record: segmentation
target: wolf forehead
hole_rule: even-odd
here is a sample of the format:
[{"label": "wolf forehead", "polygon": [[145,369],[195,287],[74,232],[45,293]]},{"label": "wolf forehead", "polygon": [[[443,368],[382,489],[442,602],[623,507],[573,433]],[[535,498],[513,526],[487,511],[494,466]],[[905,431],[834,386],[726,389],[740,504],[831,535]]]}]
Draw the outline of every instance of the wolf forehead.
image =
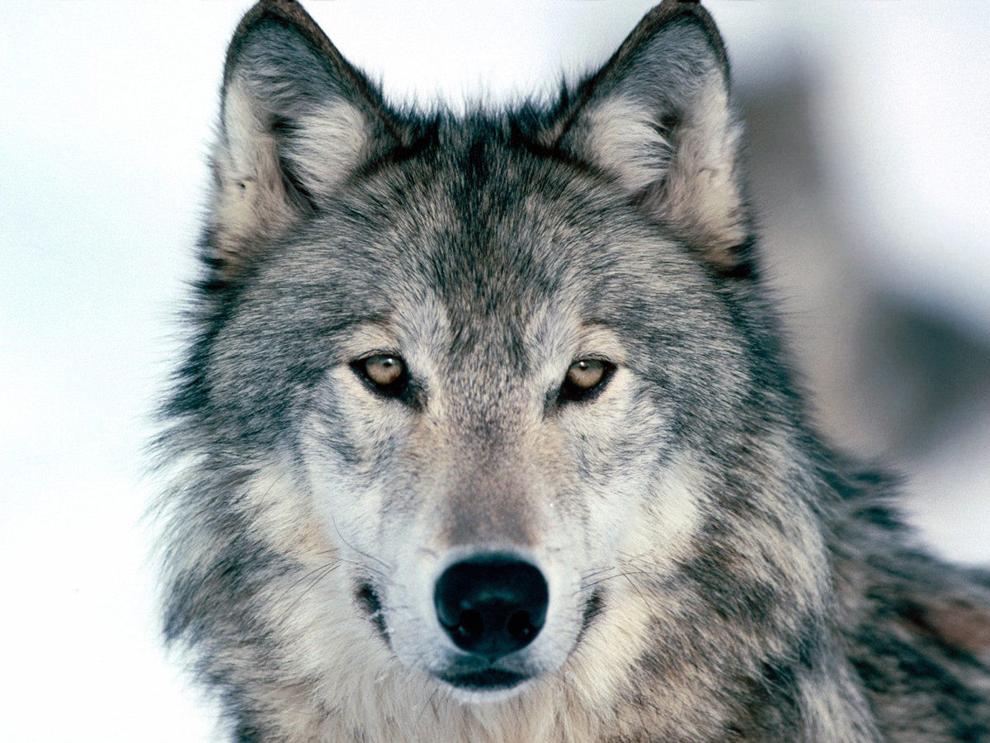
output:
[{"label": "wolf forehead", "polygon": [[408,125],[421,130],[409,146],[368,164],[314,205],[307,218],[280,233],[257,255],[249,281],[241,281],[216,344],[224,363],[216,365],[215,389],[237,399],[233,405],[260,420],[259,411],[289,405],[279,395],[319,383],[329,368],[382,349],[406,355],[413,364],[427,356],[430,366],[468,365],[490,385],[528,378],[551,358],[568,363],[581,353],[604,355],[654,379],[690,365],[691,339],[704,340],[711,349],[720,337],[723,347],[734,346],[713,281],[689,245],[660,220],[650,218],[608,175],[560,153],[547,152],[522,132],[513,112],[442,117]]},{"label": "wolf forehead", "polygon": [[683,303],[697,296],[705,277],[679,242],[636,212],[625,195],[579,165],[533,151],[533,143],[503,134],[509,113],[497,118],[455,119],[433,123],[411,150],[375,163],[323,202],[308,221],[278,237],[276,249],[266,249],[241,301],[258,306],[259,318],[305,319],[308,314],[347,335],[355,324],[369,322],[405,326],[426,307],[443,313],[462,346],[483,328],[501,327],[505,349],[532,334],[532,320],[565,316],[578,323],[614,325],[632,333],[638,317],[637,304],[661,293],[671,294],[669,301]]}]

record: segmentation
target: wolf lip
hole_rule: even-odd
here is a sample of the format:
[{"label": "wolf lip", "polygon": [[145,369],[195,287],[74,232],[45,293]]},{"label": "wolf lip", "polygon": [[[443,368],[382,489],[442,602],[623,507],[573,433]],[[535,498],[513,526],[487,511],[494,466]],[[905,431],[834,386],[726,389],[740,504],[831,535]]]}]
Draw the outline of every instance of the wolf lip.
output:
[{"label": "wolf lip", "polygon": [[491,668],[486,670],[463,673],[441,674],[440,678],[445,682],[457,688],[476,691],[492,691],[510,689],[531,677],[520,673]]},{"label": "wolf lip", "polygon": [[390,642],[383,612],[381,600],[378,593],[370,583],[360,583],[357,587],[355,595],[358,605],[362,608],[373,625],[386,644],[390,646]]}]

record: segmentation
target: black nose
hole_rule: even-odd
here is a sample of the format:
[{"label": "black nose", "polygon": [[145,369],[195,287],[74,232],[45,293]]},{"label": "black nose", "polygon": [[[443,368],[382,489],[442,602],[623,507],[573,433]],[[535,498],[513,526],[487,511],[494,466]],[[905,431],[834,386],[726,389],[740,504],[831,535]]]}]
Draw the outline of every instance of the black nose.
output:
[{"label": "black nose", "polygon": [[442,574],[436,585],[435,605],[439,621],[453,641],[459,648],[492,662],[531,643],[543,628],[548,602],[548,587],[543,575],[535,566],[512,557],[497,555],[487,555],[455,563]]}]

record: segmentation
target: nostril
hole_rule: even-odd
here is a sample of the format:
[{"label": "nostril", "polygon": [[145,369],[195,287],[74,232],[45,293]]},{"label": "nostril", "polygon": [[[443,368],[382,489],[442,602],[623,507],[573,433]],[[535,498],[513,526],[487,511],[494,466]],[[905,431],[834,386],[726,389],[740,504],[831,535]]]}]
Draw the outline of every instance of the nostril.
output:
[{"label": "nostril", "polygon": [[506,626],[509,633],[518,640],[528,643],[534,635],[534,631],[538,631],[534,625],[528,612],[524,611],[517,611],[511,615]]},{"label": "nostril", "polygon": [[470,643],[477,640],[481,635],[484,629],[484,622],[480,611],[467,609],[461,612],[459,616],[452,623],[461,641]]},{"label": "nostril", "polygon": [[513,557],[501,555],[486,555],[455,563],[442,574],[436,585],[435,602],[438,619],[455,645],[461,649],[492,661],[524,647],[534,640],[544,625],[548,601],[548,588],[542,573],[533,565]]}]

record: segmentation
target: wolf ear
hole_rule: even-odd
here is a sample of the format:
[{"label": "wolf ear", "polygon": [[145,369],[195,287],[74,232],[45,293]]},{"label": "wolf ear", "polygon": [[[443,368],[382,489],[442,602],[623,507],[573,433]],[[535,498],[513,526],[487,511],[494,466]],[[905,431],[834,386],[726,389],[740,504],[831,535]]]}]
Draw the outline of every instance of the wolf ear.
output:
[{"label": "wolf ear", "polygon": [[653,214],[673,225],[717,271],[729,274],[746,272],[746,244],[750,229],[743,196],[738,163],[741,128],[731,109],[728,64],[722,40],[710,15],[696,3],[666,0],[647,14],[603,68],[579,88],[574,103],[565,109],[551,136],[557,146],[574,156],[591,163],[612,177]]},{"label": "wolf ear", "polygon": [[349,65],[313,20],[295,0],[262,0],[247,13],[235,32],[227,52],[222,93],[219,135],[213,154],[214,183],[207,236],[208,260],[220,282],[234,278],[263,242],[277,236],[315,208],[321,198],[339,186],[361,163],[395,137],[379,94],[361,73]]}]

